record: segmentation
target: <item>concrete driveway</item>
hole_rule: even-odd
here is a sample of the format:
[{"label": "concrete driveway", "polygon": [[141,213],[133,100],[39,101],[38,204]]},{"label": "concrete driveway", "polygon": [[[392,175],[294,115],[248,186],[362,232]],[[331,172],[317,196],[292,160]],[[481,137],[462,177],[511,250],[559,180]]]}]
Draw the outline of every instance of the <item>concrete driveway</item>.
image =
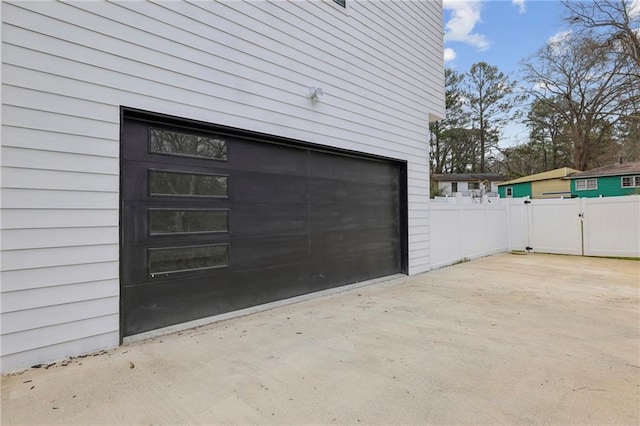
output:
[{"label": "concrete driveway", "polygon": [[541,423],[640,424],[640,314],[639,307],[640,261],[561,256],[501,254],[416,276],[403,278],[125,346],[94,356],[84,357],[2,378],[2,424],[385,424]]}]

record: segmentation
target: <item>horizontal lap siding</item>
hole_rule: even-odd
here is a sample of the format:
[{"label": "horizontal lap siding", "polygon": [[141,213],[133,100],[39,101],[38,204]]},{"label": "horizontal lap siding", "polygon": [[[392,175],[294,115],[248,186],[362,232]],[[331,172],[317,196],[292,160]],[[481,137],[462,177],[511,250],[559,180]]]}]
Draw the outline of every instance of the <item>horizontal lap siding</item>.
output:
[{"label": "horizontal lap siding", "polygon": [[[95,282],[105,282],[105,285],[117,284],[117,279],[111,278],[118,276],[118,260],[104,260],[104,256],[100,261],[94,262],[89,262],[81,264],[59,265],[48,267],[7,270],[2,271],[3,294],[7,292],[17,292],[28,289],[42,289],[50,287],[72,284],[79,284]],[[3,305],[3,313],[5,308],[9,309],[8,306]]]},{"label": "horizontal lap siding", "polygon": [[[428,116],[443,116],[441,5],[437,2],[348,2],[346,10],[331,2],[172,2],[74,3],[34,2],[2,3],[2,322],[2,371],[118,344],[119,168],[120,106],[126,106],[398,159],[407,162],[409,213],[409,273],[417,273],[429,269],[428,188]],[[321,86],[325,94],[317,105],[308,99],[308,87]]]},{"label": "horizontal lap siding", "polygon": [[421,162],[409,162],[407,166],[408,184],[408,200],[409,208],[408,212],[409,234],[409,272],[411,275],[431,270],[430,252],[429,197],[429,182],[428,159]]}]

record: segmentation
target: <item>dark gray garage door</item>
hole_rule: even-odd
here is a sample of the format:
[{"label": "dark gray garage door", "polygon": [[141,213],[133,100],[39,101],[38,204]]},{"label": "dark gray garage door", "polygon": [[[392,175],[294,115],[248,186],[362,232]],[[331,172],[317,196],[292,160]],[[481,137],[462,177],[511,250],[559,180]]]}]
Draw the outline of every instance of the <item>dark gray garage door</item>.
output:
[{"label": "dark gray garage door", "polygon": [[402,194],[400,182],[404,166],[394,162],[318,150],[311,147],[224,129],[174,121],[135,117],[123,120],[121,164],[121,297],[122,334],[126,336],[174,324],[403,271],[404,217],[400,210]]}]

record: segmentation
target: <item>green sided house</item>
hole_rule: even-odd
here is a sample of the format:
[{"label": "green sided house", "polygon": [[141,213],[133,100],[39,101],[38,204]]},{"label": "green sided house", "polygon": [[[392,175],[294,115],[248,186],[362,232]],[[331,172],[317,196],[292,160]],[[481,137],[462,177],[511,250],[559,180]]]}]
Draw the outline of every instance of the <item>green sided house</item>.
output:
[{"label": "green sided house", "polygon": [[620,196],[640,193],[640,161],[605,166],[582,172],[570,176],[571,194],[574,197],[583,197]]},{"label": "green sided house", "polygon": [[498,191],[500,198],[507,198],[528,197],[536,199],[552,198],[571,197],[571,192],[570,183],[565,178],[579,171],[566,167],[557,169],[531,175],[504,182],[498,184]]}]

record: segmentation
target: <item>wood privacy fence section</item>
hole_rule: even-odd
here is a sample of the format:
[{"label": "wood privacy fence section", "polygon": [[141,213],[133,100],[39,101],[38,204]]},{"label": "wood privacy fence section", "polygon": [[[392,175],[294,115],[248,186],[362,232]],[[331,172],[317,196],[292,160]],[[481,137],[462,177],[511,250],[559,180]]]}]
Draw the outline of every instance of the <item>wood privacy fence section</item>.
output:
[{"label": "wood privacy fence section", "polygon": [[431,253],[431,268],[437,268],[461,261],[512,250],[546,253],[595,256],[640,257],[640,195],[618,197],[530,200],[522,198],[494,200],[480,204],[470,204],[430,203]]}]

